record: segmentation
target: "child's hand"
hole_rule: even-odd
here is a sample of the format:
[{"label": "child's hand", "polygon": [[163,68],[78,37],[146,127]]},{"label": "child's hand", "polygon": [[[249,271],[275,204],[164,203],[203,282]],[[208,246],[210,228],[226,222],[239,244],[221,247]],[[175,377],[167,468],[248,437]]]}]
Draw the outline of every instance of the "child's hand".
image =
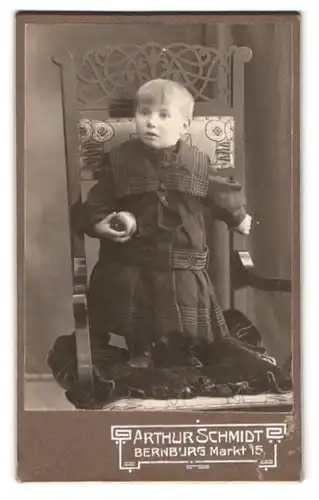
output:
[{"label": "child's hand", "polygon": [[128,212],[114,212],[109,214],[106,218],[95,225],[95,229],[97,233],[106,238],[112,241],[120,243],[124,243],[130,239],[132,235],[136,232],[137,228],[136,221],[134,215]]},{"label": "child's hand", "polygon": [[250,233],[252,217],[248,214],[246,214],[246,216],[242,222],[235,228],[234,227],[234,231],[244,235],[248,235]]},{"label": "child's hand", "polygon": [[125,231],[125,232],[127,236],[131,236],[135,233],[137,229],[137,225],[135,216],[132,213],[128,212],[122,211],[115,213],[115,214],[111,222],[111,226],[113,230],[114,229],[118,231]]}]

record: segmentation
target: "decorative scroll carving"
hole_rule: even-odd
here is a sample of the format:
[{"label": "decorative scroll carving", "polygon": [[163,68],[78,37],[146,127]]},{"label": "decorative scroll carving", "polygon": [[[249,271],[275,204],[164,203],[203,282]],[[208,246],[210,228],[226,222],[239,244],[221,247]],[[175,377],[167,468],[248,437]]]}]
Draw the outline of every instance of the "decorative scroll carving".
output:
[{"label": "decorative scroll carving", "polygon": [[132,99],[138,87],[148,80],[155,78],[171,79],[179,82],[187,88],[197,101],[210,101],[221,96],[226,102],[230,102],[231,56],[236,47],[231,47],[227,53],[221,52],[216,48],[182,43],[169,44],[165,47],[153,41],[142,46],[132,45],[106,46],[101,49],[88,51],[84,56],[77,60],[77,97],[84,104],[94,106],[101,104],[105,101],[112,102],[119,100]]}]

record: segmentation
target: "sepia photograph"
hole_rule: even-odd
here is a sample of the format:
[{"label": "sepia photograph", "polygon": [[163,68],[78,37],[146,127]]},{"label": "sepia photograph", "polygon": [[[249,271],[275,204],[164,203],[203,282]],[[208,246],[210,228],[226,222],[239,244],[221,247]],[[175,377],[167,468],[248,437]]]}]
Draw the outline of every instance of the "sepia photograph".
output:
[{"label": "sepia photograph", "polygon": [[292,412],[294,403],[293,365],[296,336],[293,319],[294,221],[293,175],[293,99],[295,56],[293,49],[294,21],[274,18],[263,22],[236,22],[236,17],[211,22],[172,19],[162,23],[158,16],[122,21],[111,16],[104,22],[41,22],[41,15],[37,22],[25,22],[24,114],[25,309],[23,334],[24,384],[24,410],[50,411],[99,410],[200,411],[235,410]]}]

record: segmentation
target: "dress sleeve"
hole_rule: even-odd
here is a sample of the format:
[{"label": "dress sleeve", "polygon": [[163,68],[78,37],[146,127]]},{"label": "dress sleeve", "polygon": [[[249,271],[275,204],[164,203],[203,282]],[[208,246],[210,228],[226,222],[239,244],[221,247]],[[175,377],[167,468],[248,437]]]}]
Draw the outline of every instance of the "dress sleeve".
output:
[{"label": "dress sleeve", "polygon": [[213,213],[216,218],[224,221],[230,229],[237,227],[244,219],[246,215],[246,212],[244,207],[246,202],[240,183],[218,175],[215,168],[210,165],[209,168],[209,182],[207,195],[204,203],[213,209]]},{"label": "dress sleeve", "polygon": [[117,210],[117,204],[114,195],[114,181],[111,166],[108,160],[108,156],[104,154],[103,161],[103,167],[102,172],[98,181],[91,189],[88,194],[86,202],[83,205],[83,229],[86,234],[92,237],[98,238],[100,237],[95,230],[95,225],[106,217],[111,213]]}]

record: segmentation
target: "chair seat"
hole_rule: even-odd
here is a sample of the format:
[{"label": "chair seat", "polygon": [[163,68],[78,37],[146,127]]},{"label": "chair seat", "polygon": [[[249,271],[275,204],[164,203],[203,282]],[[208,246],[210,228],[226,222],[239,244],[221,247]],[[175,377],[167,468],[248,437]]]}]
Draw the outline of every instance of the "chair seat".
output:
[{"label": "chair seat", "polygon": [[105,411],[115,410],[122,411],[129,411],[133,410],[144,411],[192,411],[233,410],[248,409],[251,411],[257,411],[274,409],[277,411],[291,411],[293,404],[293,392],[286,392],[288,393],[278,394],[271,393],[255,395],[239,395],[231,397],[199,397],[191,399],[161,400],[124,398],[111,403],[104,407]]}]

